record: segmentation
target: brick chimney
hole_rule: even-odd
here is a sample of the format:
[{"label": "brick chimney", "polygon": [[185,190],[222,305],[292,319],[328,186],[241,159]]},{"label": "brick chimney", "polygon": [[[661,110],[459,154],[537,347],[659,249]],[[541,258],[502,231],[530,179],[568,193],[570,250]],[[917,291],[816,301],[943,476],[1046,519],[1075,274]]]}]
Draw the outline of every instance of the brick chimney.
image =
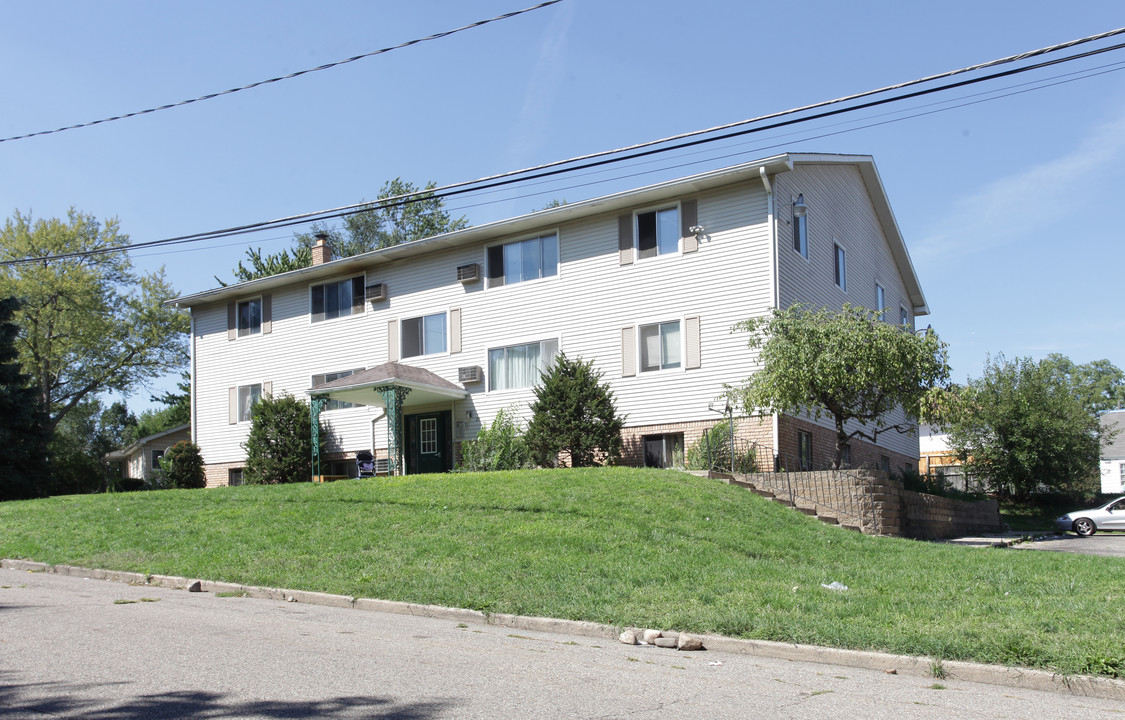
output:
[{"label": "brick chimney", "polygon": [[312,249],[312,264],[315,265],[323,264],[332,260],[332,254],[331,249],[328,243],[328,234],[322,232],[315,235],[316,242]]}]

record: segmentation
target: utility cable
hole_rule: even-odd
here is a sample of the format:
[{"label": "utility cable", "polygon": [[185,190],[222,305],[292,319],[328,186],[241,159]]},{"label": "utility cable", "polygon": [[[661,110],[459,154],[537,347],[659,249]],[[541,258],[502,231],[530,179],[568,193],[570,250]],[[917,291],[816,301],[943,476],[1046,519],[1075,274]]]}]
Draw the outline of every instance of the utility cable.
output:
[{"label": "utility cable", "polygon": [[513,17],[559,3],[564,0],[546,0],[537,5],[520,10],[510,12],[488,19],[475,22],[461,27],[419,38],[342,60],[303,70],[215,93],[147,109],[60,128],[4,138],[0,138],[0,143],[19,140],[97,125],[179,107],[247,90],[335,67],[424,42],[442,38],[470,29]]},{"label": "utility cable", "polygon": [[[805,117],[794,118],[759,127],[747,128],[708,138],[696,137],[704,134],[836,104],[843,99],[828,101],[659,140],[542,165],[391,197],[219,230],[97,250],[0,262],[0,266],[81,256],[164,245],[179,244],[297,225],[358,213],[373,209],[395,207],[434,198],[444,198],[643,157],[824,118],[1009,76],[1125,48],[1125,43],[1001,72],[847,107],[838,108]],[[1056,46],[974,66],[978,69],[1033,56],[1125,32],[1124,28]],[[858,94],[848,97],[861,98],[894,89],[901,89],[937,78],[960,74],[968,70],[963,69]],[[668,147],[656,148],[651,147],[678,139],[688,140]],[[618,157],[605,157],[632,150],[637,151]],[[591,161],[573,167],[559,168],[585,160]]]}]

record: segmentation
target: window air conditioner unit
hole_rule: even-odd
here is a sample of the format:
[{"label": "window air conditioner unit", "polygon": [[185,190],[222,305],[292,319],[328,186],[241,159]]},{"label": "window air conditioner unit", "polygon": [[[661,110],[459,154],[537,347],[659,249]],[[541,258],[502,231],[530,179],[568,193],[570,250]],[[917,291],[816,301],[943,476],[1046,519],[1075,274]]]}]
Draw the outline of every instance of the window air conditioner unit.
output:
[{"label": "window air conditioner unit", "polygon": [[457,267],[457,280],[462,283],[468,283],[480,280],[480,263],[471,263]]},{"label": "window air conditioner unit", "polygon": [[387,296],[386,283],[376,283],[365,287],[365,299],[370,302],[376,302],[385,300]]},{"label": "window air conditioner unit", "polygon": [[483,379],[483,375],[481,367],[477,366],[470,366],[468,367],[460,367],[458,370],[458,381],[462,383],[470,383],[481,382]]}]

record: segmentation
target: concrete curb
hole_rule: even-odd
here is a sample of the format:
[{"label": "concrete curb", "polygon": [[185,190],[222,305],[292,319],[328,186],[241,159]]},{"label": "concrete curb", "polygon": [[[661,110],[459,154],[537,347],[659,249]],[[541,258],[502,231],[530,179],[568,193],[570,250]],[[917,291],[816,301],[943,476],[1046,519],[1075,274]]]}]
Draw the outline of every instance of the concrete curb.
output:
[{"label": "concrete curb", "polygon": [[[944,661],[928,658],[765,641],[701,635],[705,649],[735,654],[753,655],[785,660],[831,664],[939,680],[952,680],[1125,701],[1125,680],[1088,676],[1067,676],[1043,670],[959,661]],[[255,598],[407,615],[539,632],[567,634],[617,641],[621,628],[591,622],[502,614],[486,614],[475,610],[337,595],[319,592],[260,587],[205,580],[200,580],[199,588],[206,592],[239,594]],[[185,590],[194,582],[188,578],[86,568],[0,558],[0,568],[37,573],[47,573]]]}]

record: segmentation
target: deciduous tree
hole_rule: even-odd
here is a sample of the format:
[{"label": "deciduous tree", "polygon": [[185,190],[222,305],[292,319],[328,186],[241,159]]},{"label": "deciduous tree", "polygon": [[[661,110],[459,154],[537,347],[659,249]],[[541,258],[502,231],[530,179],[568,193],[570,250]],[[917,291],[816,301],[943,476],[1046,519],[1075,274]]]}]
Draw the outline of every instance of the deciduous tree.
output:
[{"label": "deciduous tree", "polygon": [[1105,367],[1076,366],[1063,356],[1053,355],[1039,362],[1026,357],[1009,360],[1002,355],[987,360],[982,376],[970,380],[958,390],[959,404],[943,423],[949,431],[949,443],[968,473],[987,481],[993,490],[1025,498],[1044,488],[1063,491],[1091,491],[1097,479],[1101,445],[1104,441],[1097,411],[1103,404],[1090,398],[1104,394],[1097,379]]},{"label": "deciduous tree", "polygon": [[[949,380],[946,346],[931,329],[919,336],[900,325],[893,325],[883,320],[879,312],[847,304],[840,311],[812,310],[800,305],[739,323],[736,329],[750,333],[749,348],[758,350],[761,369],[730,393],[749,413],[763,411],[789,413],[807,411],[818,419],[826,414],[834,419],[836,434],[834,467],[839,467],[848,441],[857,436],[877,443],[879,434],[890,431],[908,433],[916,431],[913,419],[925,416],[924,398]],[[905,421],[891,419],[896,407],[905,411]]]},{"label": "deciduous tree", "polygon": [[[66,219],[35,220],[17,211],[0,232],[0,261],[10,263],[0,266],[0,297],[15,296],[21,301],[14,318],[20,329],[17,345],[22,367],[30,379],[48,413],[47,427],[53,431],[62,419],[82,401],[107,391],[130,392],[149,381],[184,366],[187,358],[186,341],[187,315],[162,304],[176,294],[161,273],[137,274],[126,252],[109,249],[129,243],[127,236],[120,233],[117,219],[102,221],[72,209]],[[32,262],[22,262],[29,257],[58,258]]]}]

